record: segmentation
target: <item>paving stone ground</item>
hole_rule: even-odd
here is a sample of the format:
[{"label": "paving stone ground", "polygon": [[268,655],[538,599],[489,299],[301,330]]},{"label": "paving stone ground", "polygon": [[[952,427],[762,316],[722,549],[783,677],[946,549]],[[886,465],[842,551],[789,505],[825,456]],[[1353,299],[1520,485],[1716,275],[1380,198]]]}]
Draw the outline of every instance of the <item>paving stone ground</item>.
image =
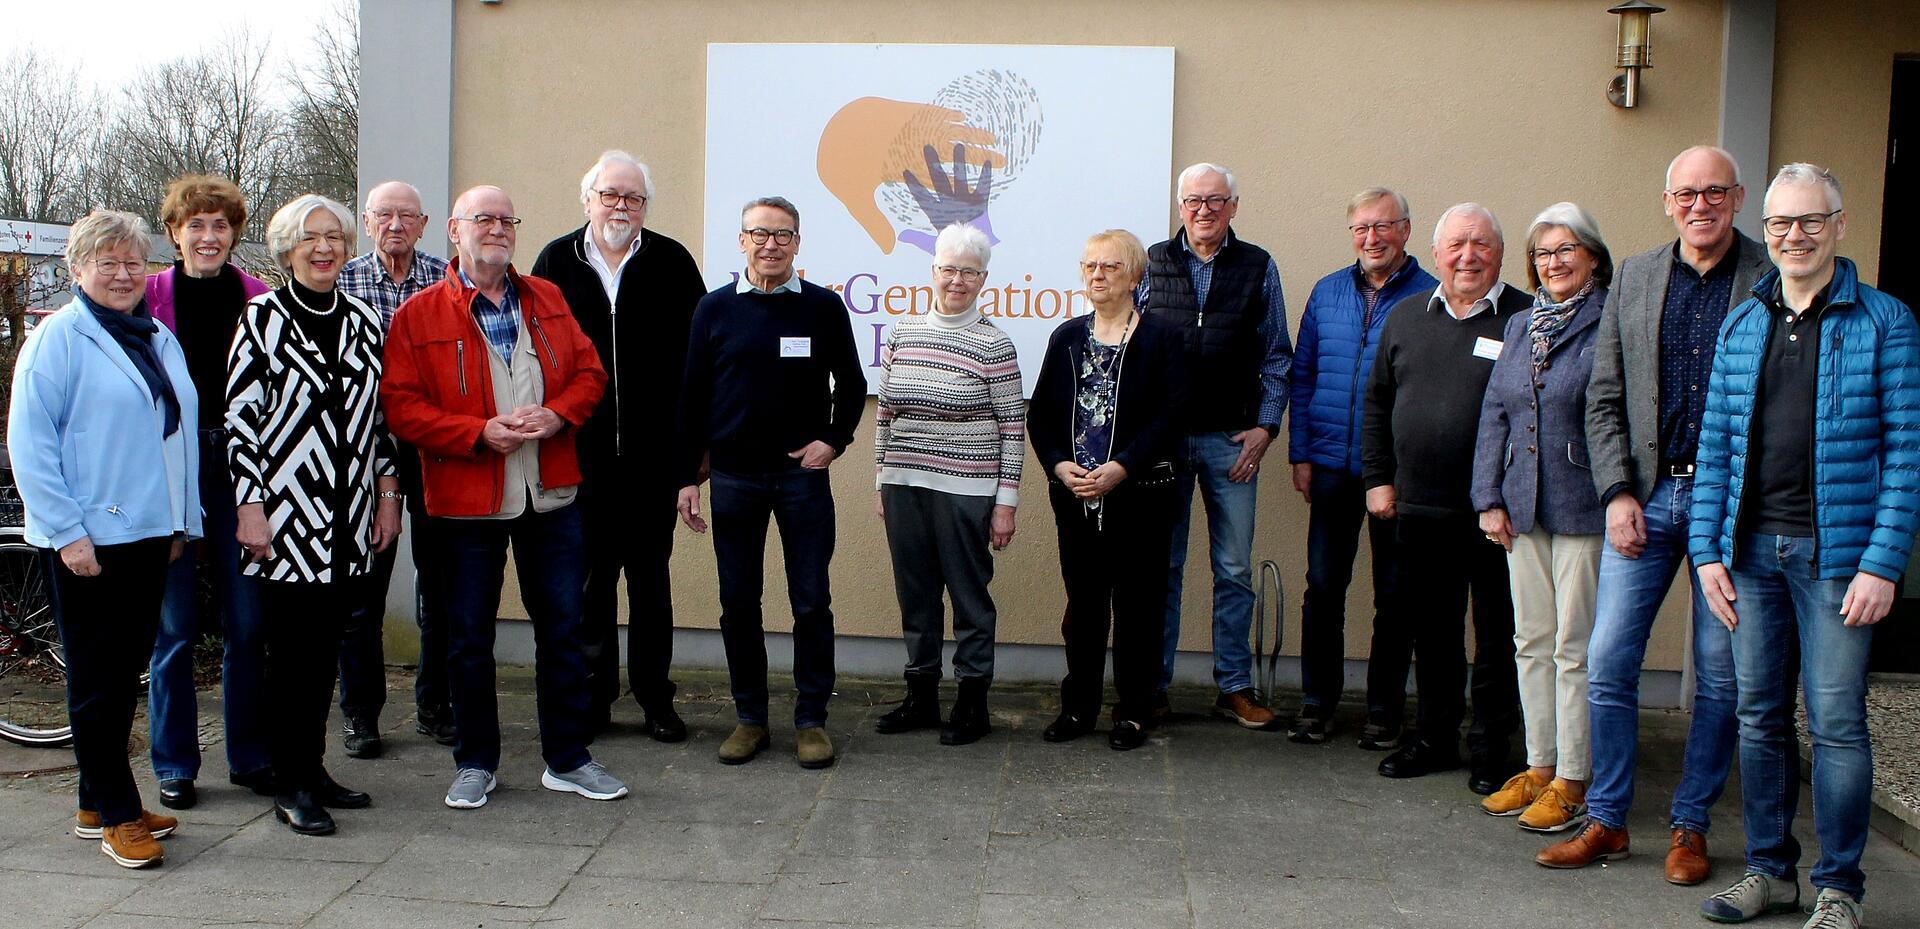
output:
[{"label": "paving stone ground", "polygon": [[[1383,929],[1706,926],[1695,911],[1707,889],[1671,887],[1661,879],[1665,803],[1676,781],[1685,716],[1647,712],[1639,804],[1630,823],[1639,855],[1582,872],[1548,872],[1530,861],[1544,840],[1480,812],[1460,773],[1392,782],[1373,773],[1380,756],[1354,747],[1350,718],[1327,746],[1301,746],[1202,716],[1212,694],[1176,691],[1177,717],[1137,752],[1113,753],[1098,736],[1053,746],[1038,737],[1053,712],[1053,688],[1003,685],[994,693],[995,733],[973,747],[941,747],[932,732],[880,737],[870,723],[900,693],[896,682],[844,680],[829,724],[841,761],[815,773],[793,764],[791,731],[776,731],[773,750],[744,767],[719,766],[713,752],[733,721],[720,675],[685,673],[681,705],[694,734],[684,745],[660,745],[640,733],[638,709],[624,704],[594,752],[635,789],[631,798],[604,804],[542,790],[529,672],[505,668],[501,690],[505,745],[500,788],[480,811],[449,811],[440,801],[452,773],[449,751],[413,733],[404,680],[394,678],[385,758],[361,762],[329,748],[331,772],[376,798],[371,810],[338,812],[335,837],[300,838],[273,820],[266,800],[227,785],[215,695],[203,699],[208,744],[199,807],[185,812],[163,867],[127,872],[70,834],[72,774],[0,777],[0,927],[464,927],[655,927],[828,929],[841,926],[1117,929],[1132,927]],[[1882,929],[1920,927],[1920,860],[1876,833],[1868,843],[1868,925]],[[1741,843],[1736,783],[1715,810],[1713,890],[1738,874]],[[58,752],[0,747],[0,772],[70,761]],[[1816,845],[1804,790],[1798,830],[1810,864]],[[1804,917],[1780,916],[1753,925],[1793,929]],[[150,770],[142,757],[135,767],[152,802]]]}]

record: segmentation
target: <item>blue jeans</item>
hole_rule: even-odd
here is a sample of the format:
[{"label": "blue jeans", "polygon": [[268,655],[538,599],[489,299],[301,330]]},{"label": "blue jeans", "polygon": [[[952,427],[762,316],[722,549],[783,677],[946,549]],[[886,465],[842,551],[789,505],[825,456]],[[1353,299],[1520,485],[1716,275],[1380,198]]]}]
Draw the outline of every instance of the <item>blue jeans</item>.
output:
[{"label": "blue jeans", "polygon": [[531,621],[535,644],[536,711],[544,760],[554,772],[572,771],[591,760],[592,714],[583,637],[584,556],[579,505],[568,505],[544,514],[529,510],[514,519],[445,519],[439,525],[447,544],[445,587],[449,641],[449,689],[458,739],[453,750],[456,767],[496,771],[501,756],[494,657],[495,628],[508,546],[512,546],[521,596]]},{"label": "blue jeans", "polygon": [[1180,501],[1172,536],[1161,691],[1171,684],[1181,625],[1181,602],[1191,516],[1191,497],[1197,482],[1207,515],[1211,566],[1214,574],[1212,633],[1215,681],[1221,693],[1232,693],[1252,686],[1252,655],[1249,642],[1254,601],[1251,560],[1257,498],[1257,479],[1242,483],[1229,482],[1228,473],[1241,452],[1241,444],[1231,441],[1229,432],[1207,432],[1187,437],[1184,468],[1180,468],[1175,487]]},{"label": "blue jeans", "polygon": [[204,538],[168,568],[157,637],[150,664],[149,703],[151,757],[156,779],[197,778],[200,766],[196,697],[193,679],[193,645],[204,625],[196,585],[196,550],[202,552],[213,589],[213,603],[225,641],[223,672],[226,747],[230,773],[251,774],[268,768],[271,760],[265,677],[266,648],[255,584],[240,575],[241,551],[237,542],[235,493],[226,462],[225,434],[202,432],[200,483]]},{"label": "blue jeans", "polygon": [[[1692,490],[1690,478],[1660,478],[1644,505],[1647,545],[1637,559],[1626,559],[1609,544],[1603,548],[1596,599],[1596,621],[1589,645],[1589,700],[1594,775],[1586,796],[1590,817],[1612,829],[1624,828],[1633,797],[1638,741],[1639,692],[1642,666],[1651,628],[1679,567],[1686,564]],[[1695,691],[1681,777],[1672,801],[1670,825],[1705,834],[1710,826],[1709,811],[1723,791],[1736,749],[1736,693],[1731,637],[1723,625],[1711,615],[1689,570]]]},{"label": "blue jeans", "polygon": [[793,621],[794,677],[798,693],[793,716],[795,728],[823,727],[835,679],[833,631],[828,569],[835,541],[835,515],[827,470],[794,469],[761,475],[712,472],[711,509],[722,613],[720,623],[737,717],[741,724],[766,726],[770,715],[762,605],[766,537],[770,518],[779,526]]},{"label": "blue jeans", "polygon": [[1801,849],[1791,830],[1800,786],[1793,663],[1797,652],[1813,742],[1813,798],[1820,855],[1809,876],[1815,889],[1834,888],[1863,900],[1864,878],[1860,863],[1868,832],[1873,762],[1865,709],[1866,677],[1873,627],[1846,627],[1839,613],[1851,577],[1815,580],[1813,539],[1743,533],[1731,572],[1739,621],[1731,636],[1737,683],[1744,826],[1747,834],[1747,870],[1794,880]]}]

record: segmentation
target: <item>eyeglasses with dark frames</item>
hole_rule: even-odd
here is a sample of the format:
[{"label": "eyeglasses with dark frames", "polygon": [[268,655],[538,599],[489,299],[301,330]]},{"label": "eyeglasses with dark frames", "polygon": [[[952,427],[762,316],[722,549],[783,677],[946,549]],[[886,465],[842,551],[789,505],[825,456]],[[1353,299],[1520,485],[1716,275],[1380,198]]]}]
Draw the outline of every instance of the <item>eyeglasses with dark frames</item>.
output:
[{"label": "eyeglasses with dark frames", "polygon": [[1670,189],[1664,192],[1674,200],[1675,204],[1683,208],[1690,207],[1700,198],[1704,198],[1707,204],[1713,206],[1721,205],[1726,199],[1729,193],[1740,185],[1728,186],[1715,185],[1704,188],[1682,188]]},{"label": "eyeglasses with dark frames", "polygon": [[1831,218],[1844,210],[1835,210],[1830,212],[1805,214],[1796,216],[1771,216],[1763,218],[1763,227],[1767,234],[1776,238],[1783,238],[1789,234],[1794,225],[1798,225],[1803,233],[1808,236],[1817,236],[1822,232]]},{"label": "eyeglasses with dark frames", "polygon": [[783,247],[789,246],[796,240],[798,235],[797,231],[790,229],[769,229],[762,227],[742,229],[742,234],[748,236],[755,245],[765,245],[770,240],[778,246]]},{"label": "eyeglasses with dark frames", "polygon": [[454,217],[458,221],[468,222],[486,228],[497,225],[507,230],[513,229],[523,222],[521,218],[514,216],[503,216],[484,213],[463,217]]},{"label": "eyeglasses with dark frames", "polygon": [[637,210],[644,207],[647,202],[647,196],[640,194],[625,194],[612,189],[595,189],[600,205],[611,208],[624,208],[630,210]]},{"label": "eyeglasses with dark frames", "polygon": [[1402,218],[1398,219],[1371,223],[1352,224],[1347,227],[1355,238],[1363,238],[1370,232],[1377,236],[1385,236],[1389,234],[1399,225],[1403,223],[1410,223],[1410,218]]}]

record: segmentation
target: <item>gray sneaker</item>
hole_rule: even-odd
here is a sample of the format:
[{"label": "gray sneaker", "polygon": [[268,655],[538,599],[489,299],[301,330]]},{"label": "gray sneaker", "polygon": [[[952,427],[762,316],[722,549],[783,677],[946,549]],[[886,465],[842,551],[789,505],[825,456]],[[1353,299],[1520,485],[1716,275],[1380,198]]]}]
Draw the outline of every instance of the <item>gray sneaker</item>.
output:
[{"label": "gray sneaker", "polygon": [[604,766],[594,761],[589,761],[580,767],[568,772],[556,773],[549,767],[542,775],[542,785],[551,790],[576,793],[593,800],[615,800],[626,796],[630,792],[625,784],[610,774]]},{"label": "gray sneaker", "polygon": [[1748,872],[1741,879],[1725,890],[1709,898],[1701,904],[1701,915],[1711,921],[1727,923],[1745,922],[1765,915],[1795,911],[1799,903],[1799,886],[1797,881],[1786,880],[1755,872]]},{"label": "gray sneaker", "polygon": [[1861,929],[1864,919],[1862,904],[1846,892],[1831,888],[1822,888],[1819,893],[1810,918],[1804,925],[1802,929]]},{"label": "gray sneaker", "polygon": [[488,802],[488,794],[496,788],[497,780],[492,772],[477,768],[459,768],[445,798],[445,804],[449,807],[459,809],[471,809],[483,806]]}]

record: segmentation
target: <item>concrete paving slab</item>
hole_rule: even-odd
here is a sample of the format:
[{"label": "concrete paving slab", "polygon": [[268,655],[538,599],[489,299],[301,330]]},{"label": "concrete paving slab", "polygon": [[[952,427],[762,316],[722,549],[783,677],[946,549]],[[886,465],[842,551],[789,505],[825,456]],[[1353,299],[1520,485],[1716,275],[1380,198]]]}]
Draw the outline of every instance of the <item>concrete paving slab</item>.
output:
[{"label": "concrete paving slab", "polygon": [[1075,897],[1046,897],[989,893],[980,898],[979,929],[1183,929],[1194,925],[1185,899],[1144,899],[1129,897],[1102,899]]},{"label": "concrete paving slab", "polygon": [[1186,895],[1181,847],[1177,843],[1159,840],[1053,836],[993,836],[987,866],[985,891],[989,893],[1049,896],[1180,898]]},{"label": "concrete paving slab", "polygon": [[576,929],[741,929],[752,924],[769,889],[765,885],[705,882],[655,881],[583,876],[575,878],[555,902],[544,911],[540,924]]},{"label": "concrete paving slab", "polygon": [[[1394,902],[1387,882],[1374,880],[1313,879],[1252,880],[1238,873],[1196,872],[1189,875],[1189,896],[1195,929],[1444,929],[1475,926],[1471,914],[1460,914],[1458,921],[1441,924],[1411,922]],[[1540,924],[1548,927],[1558,922]]]},{"label": "concrete paving slab", "polygon": [[799,827],[790,823],[682,822],[631,818],[611,834],[582,870],[583,874],[596,877],[642,878],[657,881],[713,882],[771,884],[798,837]]},{"label": "concrete paving slab", "polygon": [[518,907],[546,906],[593,853],[593,849],[575,846],[500,841],[486,836],[478,819],[468,832],[457,837],[433,834],[416,836],[368,876],[358,889],[364,893],[404,898]]},{"label": "concrete paving slab", "polygon": [[979,861],[986,853],[992,815],[990,809],[934,802],[858,800],[822,797],[801,833],[793,854],[804,857],[856,857]]},{"label": "concrete paving slab", "polygon": [[99,913],[140,890],[145,884],[140,880],[108,874],[80,875],[18,870],[0,870],[0,887],[6,888],[11,904],[0,920],[10,925],[40,927],[74,927],[82,925]]},{"label": "concrete paving slab", "polygon": [[366,876],[373,866],[368,864],[307,861],[294,868],[285,861],[212,851],[186,866],[169,862],[162,877],[113,906],[114,913],[142,916],[167,916],[218,922],[302,923]]},{"label": "concrete paving slab", "polygon": [[866,925],[970,926],[978,909],[981,866],[979,862],[861,858],[793,857],[768,891],[761,913],[765,919],[852,923]]},{"label": "concrete paving slab", "polygon": [[303,929],[448,929],[530,929],[546,908],[524,908],[438,901],[414,900],[351,892],[338,898],[303,925]]}]

